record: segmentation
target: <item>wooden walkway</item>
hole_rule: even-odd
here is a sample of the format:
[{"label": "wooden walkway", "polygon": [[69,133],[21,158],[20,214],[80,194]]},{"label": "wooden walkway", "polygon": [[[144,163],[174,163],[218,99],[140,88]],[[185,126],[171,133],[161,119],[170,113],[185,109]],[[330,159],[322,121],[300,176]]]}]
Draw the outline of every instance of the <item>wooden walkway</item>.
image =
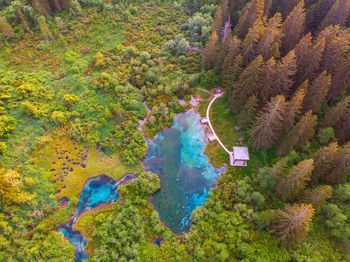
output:
[{"label": "wooden walkway", "polygon": [[234,152],[229,151],[221,141],[218,137],[214,130],[210,120],[210,109],[213,103],[217,98],[221,97],[224,93],[219,93],[221,94],[215,94],[213,99],[210,102],[207,108],[206,115],[207,120],[209,125],[209,127],[212,133],[215,137],[215,138],[219,143],[222,148],[229,154],[231,160],[233,153]]}]

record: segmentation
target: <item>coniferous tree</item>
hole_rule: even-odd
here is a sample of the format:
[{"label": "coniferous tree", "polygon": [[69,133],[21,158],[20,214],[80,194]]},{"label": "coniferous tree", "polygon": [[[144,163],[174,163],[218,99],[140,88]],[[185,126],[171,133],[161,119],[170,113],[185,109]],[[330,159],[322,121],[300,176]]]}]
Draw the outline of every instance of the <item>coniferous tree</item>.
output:
[{"label": "coniferous tree", "polygon": [[295,7],[298,3],[301,0],[281,0],[281,7],[282,13],[284,18],[286,18]]},{"label": "coniferous tree", "polygon": [[257,95],[261,81],[263,76],[262,72],[263,64],[263,57],[259,56],[247,66],[240,75],[239,80],[235,82],[232,86],[232,95],[234,99],[234,108],[236,108],[235,112],[239,112],[241,108],[245,105],[250,96]]},{"label": "coniferous tree", "polygon": [[289,200],[289,201],[294,200],[298,197],[300,193],[305,187],[307,182],[311,180],[312,171],[314,167],[313,166],[314,159],[307,159],[302,161],[296,165],[290,168],[290,169],[285,177],[280,178],[277,185],[276,192],[284,201]]},{"label": "coniferous tree", "polygon": [[328,185],[321,185],[311,190],[305,192],[303,196],[303,202],[307,203],[312,205],[316,212],[319,212],[321,209],[325,204],[327,199],[331,198],[332,194],[332,187]]},{"label": "coniferous tree", "polygon": [[329,97],[330,99],[346,93],[347,90],[349,90],[350,82],[350,55],[347,54],[337,65],[333,74],[333,76],[329,92]]},{"label": "coniferous tree", "polygon": [[288,163],[289,159],[288,157],[284,157],[275,163],[272,167],[268,169],[268,174],[273,178],[277,179],[277,180],[281,179],[283,175],[286,171],[286,167]]},{"label": "coniferous tree", "polygon": [[318,112],[321,107],[322,103],[326,97],[328,92],[329,87],[331,83],[331,76],[329,73],[328,76],[326,71],[324,71],[317,77],[316,77],[309,87],[304,100],[304,112],[311,110],[314,113]]},{"label": "coniferous tree", "polygon": [[319,69],[319,65],[322,58],[323,53],[325,45],[325,38],[320,39],[313,47],[312,41],[311,32],[303,37],[295,48],[296,57],[297,61],[297,73],[295,77],[297,83],[301,83],[307,79],[312,80],[315,76]]},{"label": "coniferous tree", "polygon": [[270,100],[274,94],[274,90],[275,86],[274,85],[276,74],[276,62],[274,58],[273,57],[267,61],[264,65],[263,70],[263,76],[260,89],[259,90],[259,107],[263,106],[266,102]]},{"label": "coniferous tree", "polygon": [[241,16],[238,24],[235,30],[236,34],[241,38],[245,38],[244,37],[247,33],[249,29],[254,23],[257,19],[262,18],[264,13],[264,0],[252,0],[244,9]]},{"label": "coniferous tree", "polygon": [[[239,54],[241,49],[241,41],[235,36],[232,37],[231,35],[226,38],[222,48],[220,61],[222,61],[221,70],[221,75],[224,79],[225,77],[229,78],[231,78],[227,76],[230,67],[235,63],[236,58]],[[243,63],[243,59],[242,57],[242,61]]]},{"label": "coniferous tree", "polygon": [[221,69],[221,74],[224,69],[224,67],[230,66],[233,62],[234,58],[239,52],[240,45],[240,41],[236,37],[232,35],[232,31],[230,29],[228,33],[228,34],[223,43],[219,53],[217,56],[217,64],[220,69]]},{"label": "coniferous tree", "polygon": [[293,247],[300,242],[305,238],[308,231],[314,215],[315,211],[311,204],[302,204],[300,205],[296,204],[292,206],[288,206],[283,210],[277,210],[275,213],[276,218],[272,226],[272,233],[276,235],[278,239],[288,245]]},{"label": "coniferous tree", "polygon": [[342,121],[346,115],[349,109],[350,105],[350,95],[343,100],[337,103],[337,105],[330,110],[326,115],[322,123],[322,127],[333,127],[334,130],[337,131],[337,129],[341,128]]},{"label": "coniferous tree", "polygon": [[269,17],[271,7],[272,7],[273,0],[265,0],[264,7],[264,11],[263,16]]},{"label": "coniferous tree", "polygon": [[276,13],[272,18],[270,18],[264,30],[260,40],[257,46],[257,53],[261,55],[266,59],[270,57],[276,44],[279,46],[281,37],[282,35],[281,31],[282,19],[280,13]]},{"label": "coniferous tree", "polygon": [[220,4],[217,10],[213,26],[213,30],[215,30],[218,36],[220,36],[222,27],[224,22],[223,17],[223,12],[222,7]]},{"label": "coniferous tree", "polygon": [[285,20],[282,26],[282,32],[283,34],[281,46],[281,52],[282,54],[286,54],[291,50],[293,49],[300,39],[304,31],[305,19],[305,15],[304,2],[305,1],[301,0],[291,12]]},{"label": "coniferous tree", "polygon": [[338,25],[335,26],[330,26],[322,30],[317,37],[317,41],[320,41],[323,37],[325,40],[325,45],[323,57],[320,64],[322,70],[327,70],[328,73],[333,73],[336,65],[345,58],[347,53],[350,42],[350,31],[349,29],[342,31]]},{"label": "coniferous tree", "polygon": [[341,128],[338,130],[337,131],[336,135],[340,142],[345,142],[350,140],[350,109],[349,109],[347,114],[345,115],[343,119]]},{"label": "coniferous tree", "polygon": [[291,92],[291,88],[293,85],[293,78],[296,73],[296,58],[294,50],[292,50],[277,64],[276,68],[276,72],[274,84],[274,95],[278,95],[281,94],[285,96],[289,96]]},{"label": "coniferous tree", "polygon": [[285,124],[285,130],[287,131],[294,125],[296,118],[300,115],[304,98],[308,88],[308,80],[306,80],[299,88],[294,94],[290,102],[288,102],[288,106],[286,115]]},{"label": "coniferous tree", "polygon": [[325,178],[330,172],[333,167],[333,164],[337,155],[339,150],[338,145],[335,141],[334,143],[332,143],[327,146],[320,148],[318,151],[314,153],[313,157],[314,161],[314,167],[312,179],[313,184],[318,184],[321,180],[325,182]]},{"label": "coniferous tree", "polygon": [[232,93],[232,86],[233,82],[237,80],[237,78],[240,74],[242,70],[243,61],[243,57],[241,55],[237,55],[234,59],[232,64],[227,67],[226,66],[224,71],[222,71],[222,84],[225,89],[228,90],[228,96],[230,97]]},{"label": "coniferous tree", "polygon": [[321,22],[326,15],[330,9],[332,7],[333,3],[332,1],[317,1],[307,8],[306,13],[306,28],[312,32],[314,33],[315,32],[319,29]]},{"label": "coniferous tree", "polygon": [[216,57],[218,48],[218,41],[219,43],[218,34],[217,35],[216,31],[213,31],[208,42],[206,47],[203,52],[203,62],[206,69],[210,69],[214,67],[216,61]]},{"label": "coniferous tree", "polygon": [[0,32],[7,38],[12,38],[14,35],[14,31],[10,24],[7,21],[5,17],[0,16]]},{"label": "coniferous tree", "polygon": [[315,133],[315,128],[317,125],[317,116],[313,115],[311,111],[309,111],[303,116],[302,116],[292,131],[297,137],[298,138],[296,143],[295,146],[297,149],[301,149],[301,147],[313,137]]},{"label": "coniferous tree", "polygon": [[265,27],[263,22],[260,18],[255,21],[253,25],[249,30],[243,42],[242,43],[242,52],[244,60],[244,62],[247,66],[251,61],[255,59],[258,54],[258,44],[265,31]]},{"label": "coniferous tree", "polygon": [[268,148],[275,145],[281,135],[287,107],[287,104],[284,96],[277,96],[272,98],[263,111],[258,113],[258,115],[253,127],[250,131],[250,136],[253,142],[253,146],[256,148]]},{"label": "coniferous tree", "polygon": [[320,29],[324,28],[330,25],[345,25],[346,22],[349,15],[350,9],[350,1],[348,0],[335,0],[333,6],[332,6],[323,20],[320,25]]},{"label": "coniferous tree", "polygon": [[325,176],[325,181],[330,184],[341,184],[346,182],[348,178],[348,175],[350,171],[350,142],[346,143],[343,147],[339,148],[338,152],[335,156],[333,164],[333,166],[330,173]]},{"label": "coniferous tree", "polygon": [[255,118],[255,115],[257,110],[258,100],[255,94],[248,99],[246,104],[243,107],[238,116],[238,121],[240,125],[240,127],[246,129],[250,127]]}]

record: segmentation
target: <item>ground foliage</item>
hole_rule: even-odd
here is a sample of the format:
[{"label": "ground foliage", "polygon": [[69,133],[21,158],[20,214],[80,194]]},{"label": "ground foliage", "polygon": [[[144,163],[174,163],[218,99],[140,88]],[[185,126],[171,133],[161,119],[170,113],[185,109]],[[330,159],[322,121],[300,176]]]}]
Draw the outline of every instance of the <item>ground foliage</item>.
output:
[{"label": "ground foliage", "polygon": [[[77,189],[98,172],[110,172],[113,178],[119,179],[128,172],[138,173],[139,177],[129,185],[120,187],[121,198],[118,203],[83,215],[77,222],[77,227],[88,239],[88,249],[91,261],[233,261],[344,261],[349,259],[350,225],[350,206],[349,81],[349,1],[287,1],[241,0],[125,1],[5,1],[0,1],[0,225],[0,261],[74,261],[74,249],[55,229],[59,224],[67,222],[78,200]],[[156,175],[143,172],[140,163],[147,150],[143,133],[152,137],[163,128],[171,125],[174,115],[184,109],[178,99],[189,100],[195,86],[210,89],[221,83],[227,95],[213,104],[214,127],[227,147],[249,144],[251,158],[246,169],[229,168],[210,193],[205,205],[196,209],[191,216],[193,225],[189,233],[179,236],[172,234],[159,220],[158,215],[151,206],[148,197],[159,189],[159,179]],[[86,163],[68,175],[58,167],[55,150],[74,152],[75,148],[91,148]],[[228,161],[227,156],[217,144],[212,143],[205,149],[214,164],[219,166]],[[68,195],[71,202],[64,208],[58,207],[57,198]],[[164,239],[160,248],[153,244],[152,240],[159,237]],[[200,111],[204,111],[206,101],[201,103]],[[147,116],[142,126],[138,122]]]}]

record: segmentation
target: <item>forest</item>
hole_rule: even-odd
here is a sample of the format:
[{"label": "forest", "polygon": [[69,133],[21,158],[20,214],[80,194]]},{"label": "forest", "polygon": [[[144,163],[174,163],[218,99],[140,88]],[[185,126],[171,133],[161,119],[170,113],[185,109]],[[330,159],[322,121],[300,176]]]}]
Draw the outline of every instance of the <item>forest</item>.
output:
[{"label": "forest", "polygon": [[[155,261],[289,261],[308,262],[350,260],[350,0],[70,0],[0,0],[0,261]],[[205,202],[190,213],[191,226],[188,232],[176,234],[163,222],[152,201],[164,182],[162,176],[146,169],[144,162],[153,139],[173,125],[174,116],[191,109],[203,117],[217,86],[224,94],[214,102],[211,109],[212,126],[226,147],[247,146],[250,158],[246,167],[231,167],[229,157],[216,140],[207,143],[204,151],[214,168],[226,167],[211,189]],[[105,174],[116,183],[112,191],[118,194],[117,203],[110,199],[77,215],[76,210],[80,208],[83,187],[88,180]],[[73,225],[83,238],[85,258],[70,236],[63,234],[57,229],[62,225]],[[127,174],[136,175],[129,181],[123,181]]]}]

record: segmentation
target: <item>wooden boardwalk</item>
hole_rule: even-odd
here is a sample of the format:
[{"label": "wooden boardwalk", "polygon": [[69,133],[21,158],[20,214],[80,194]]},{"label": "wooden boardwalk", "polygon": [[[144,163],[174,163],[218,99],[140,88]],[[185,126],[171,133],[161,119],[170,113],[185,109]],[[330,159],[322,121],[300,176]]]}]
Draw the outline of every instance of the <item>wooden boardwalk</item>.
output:
[{"label": "wooden boardwalk", "polygon": [[214,130],[210,120],[210,109],[213,103],[217,98],[221,97],[224,93],[218,93],[220,94],[215,94],[213,99],[210,102],[207,108],[206,113],[206,118],[208,122],[209,127],[216,140],[217,140],[222,148],[229,154],[229,155],[231,159],[232,152],[228,150],[218,137]]}]

